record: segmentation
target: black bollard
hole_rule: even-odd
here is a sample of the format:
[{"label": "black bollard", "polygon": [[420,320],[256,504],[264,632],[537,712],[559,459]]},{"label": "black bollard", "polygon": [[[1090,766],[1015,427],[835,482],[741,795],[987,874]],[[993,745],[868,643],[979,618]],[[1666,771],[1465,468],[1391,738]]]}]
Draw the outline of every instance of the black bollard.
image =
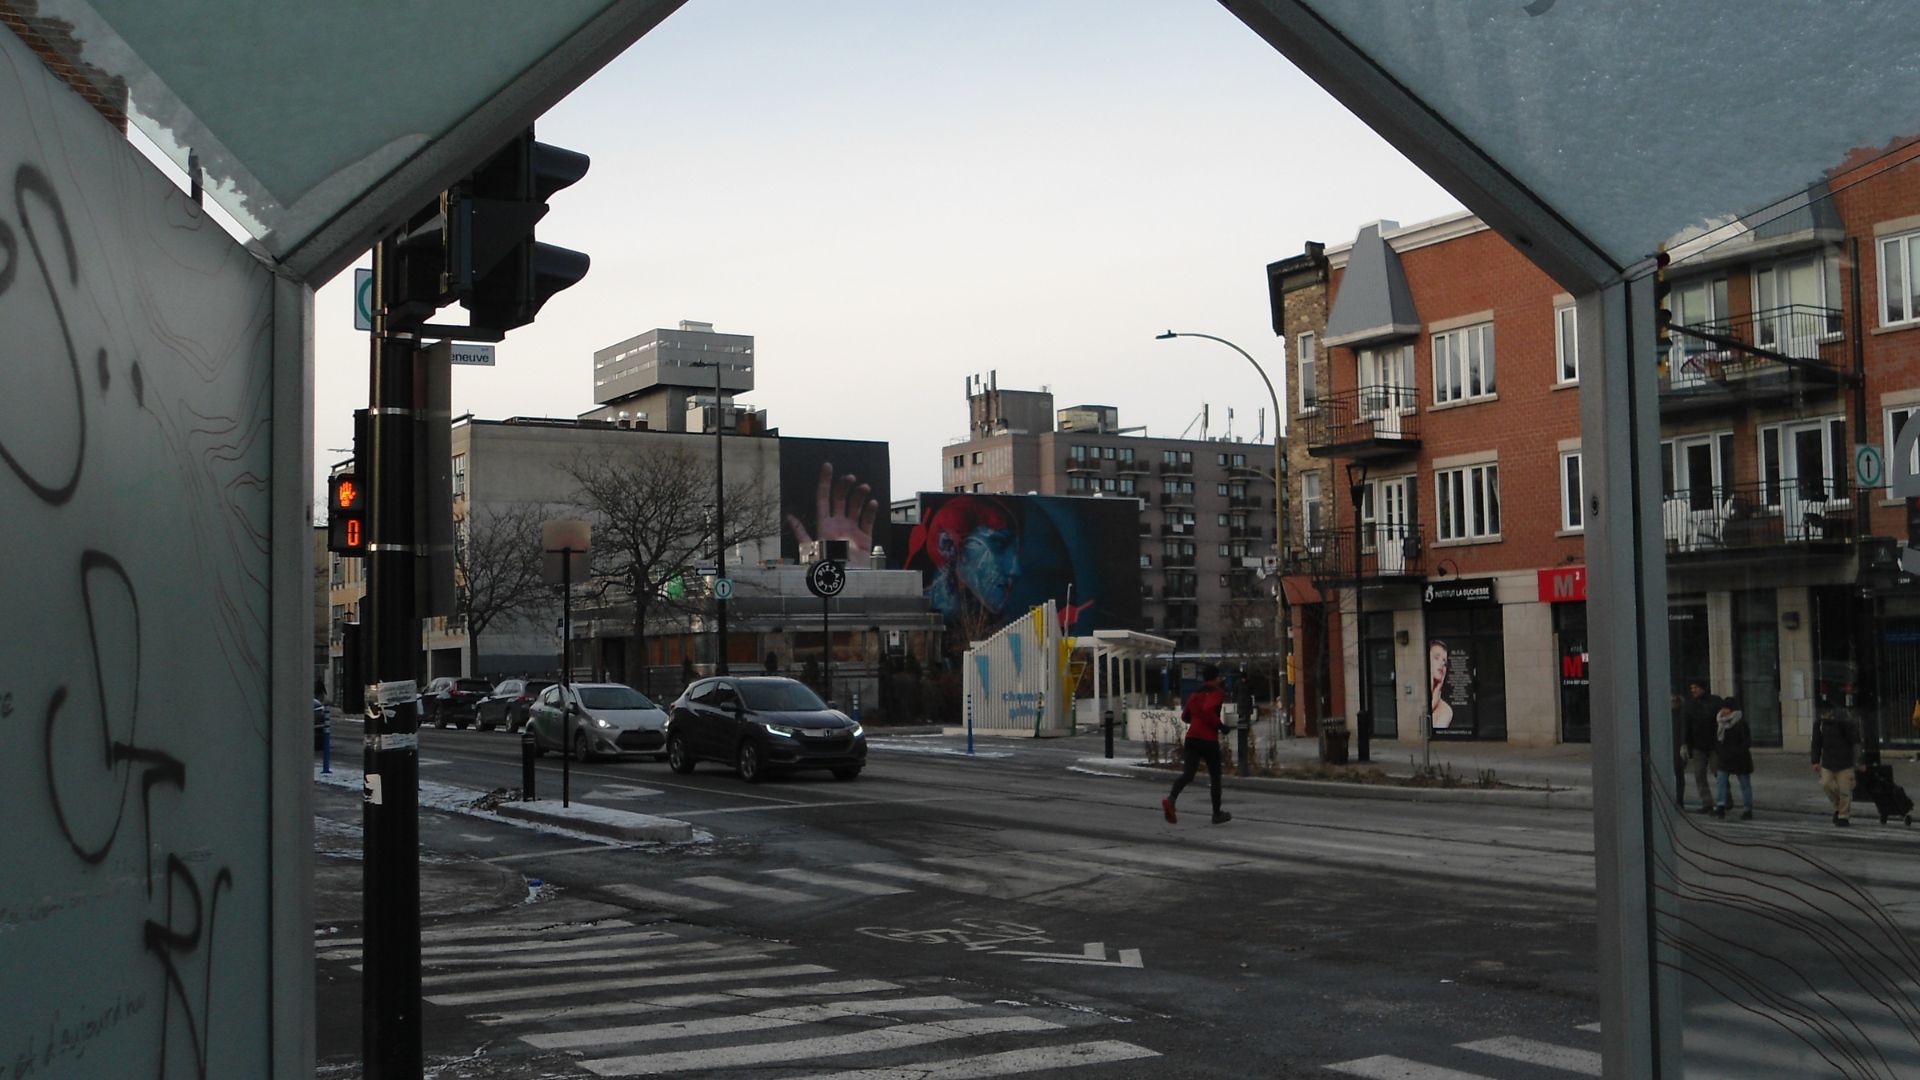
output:
[{"label": "black bollard", "polygon": [[1113,709],[1109,708],[1103,712],[1103,721],[1105,745],[1105,758],[1110,759],[1114,758],[1114,740],[1115,736],[1114,729],[1115,718]]},{"label": "black bollard", "polygon": [[522,801],[532,801],[536,800],[535,774],[536,747],[531,731],[523,729],[521,735],[522,777]]}]

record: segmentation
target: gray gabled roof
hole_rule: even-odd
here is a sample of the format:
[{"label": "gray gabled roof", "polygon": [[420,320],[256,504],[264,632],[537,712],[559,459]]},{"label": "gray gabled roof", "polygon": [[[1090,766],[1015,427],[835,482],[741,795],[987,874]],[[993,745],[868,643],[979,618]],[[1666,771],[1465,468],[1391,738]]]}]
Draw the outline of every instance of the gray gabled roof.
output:
[{"label": "gray gabled roof", "polygon": [[1375,222],[1362,228],[1349,253],[1344,274],[1327,323],[1324,342],[1327,346],[1358,346],[1416,335],[1421,323],[1398,255],[1382,236],[1382,227],[1395,228],[1396,222]]}]

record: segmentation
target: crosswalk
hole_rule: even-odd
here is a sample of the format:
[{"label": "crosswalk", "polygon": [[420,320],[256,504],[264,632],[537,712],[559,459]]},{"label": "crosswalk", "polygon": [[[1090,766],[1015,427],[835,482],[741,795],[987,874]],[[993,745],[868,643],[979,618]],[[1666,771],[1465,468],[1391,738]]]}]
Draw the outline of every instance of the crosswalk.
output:
[{"label": "crosswalk", "polygon": [[[640,925],[629,919],[611,918],[550,926],[488,925],[429,929],[422,933],[422,993],[428,1005],[451,1009],[532,1050],[561,1055],[585,1073],[605,1077],[806,1077],[810,1080],[959,1080],[1089,1069],[1160,1056],[1153,1049],[1100,1035],[1111,1018],[1069,1007],[1012,1001],[985,991],[971,997],[944,979],[931,986],[864,976],[800,958],[792,946],[678,924]],[[315,941],[318,960],[359,965],[359,939],[328,936]]]},{"label": "crosswalk", "polygon": [[[1602,1076],[1601,1055],[1597,1049],[1515,1036],[1502,1036],[1455,1043],[1450,1049],[1430,1056],[1443,1058],[1445,1064],[1390,1055],[1374,1055],[1324,1066],[1330,1071],[1367,1080],[1506,1080],[1517,1077]],[[1587,1024],[1576,1030],[1597,1035],[1598,1024]]]}]

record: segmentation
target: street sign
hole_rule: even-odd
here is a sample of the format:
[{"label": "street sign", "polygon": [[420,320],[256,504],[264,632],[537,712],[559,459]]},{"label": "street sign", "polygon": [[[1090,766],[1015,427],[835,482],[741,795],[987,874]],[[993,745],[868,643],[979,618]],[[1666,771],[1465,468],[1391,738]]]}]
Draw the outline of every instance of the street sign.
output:
[{"label": "street sign", "polygon": [[495,366],[495,346],[491,344],[461,343],[452,343],[451,348],[451,363],[456,365],[479,366]]},{"label": "street sign", "polygon": [[843,565],[829,560],[812,563],[807,572],[807,586],[814,595],[823,598],[829,598],[840,594],[846,586],[847,574]]},{"label": "street sign", "polygon": [[1855,449],[1854,460],[1856,483],[1863,488],[1879,488],[1886,485],[1884,460],[1881,450],[1876,444],[1858,444]]},{"label": "street sign", "polygon": [[373,284],[373,273],[371,269],[356,269],[354,280],[354,329],[368,331],[372,330]]},{"label": "street sign", "polygon": [[730,578],[716,577],[712,584],[712,591],[715,598],[723,601],[731,599],[734,591],[734,585]]},{"label": "street sign", "polygon": [[544,583],[553,585],[584,584],[590,575],[591,525],[588,521],[577,519],[559,519],[542,522],[542,575]]}]

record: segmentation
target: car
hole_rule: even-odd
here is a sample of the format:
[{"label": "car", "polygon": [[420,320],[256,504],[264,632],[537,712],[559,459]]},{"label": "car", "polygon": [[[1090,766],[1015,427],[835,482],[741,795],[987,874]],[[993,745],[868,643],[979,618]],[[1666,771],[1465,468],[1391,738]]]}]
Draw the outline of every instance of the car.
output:
[{"label": "car", "polygon": [[327,703],[318,698],[314,698],[312,708],[314,744],[315,751],[324,750],[329,736],[331,710]]},{"label": "car", "polygon": [[861,725],[821,700],[807,685],[791,678],[771,676],[738,677],[722,676],[694,681],[672,705],[666,733],[667,761],[676,773],[690,773],[699,760],[731,765],[748,783],[757,783],[776,771],[823,768],[842,781],[858,778],[866,762],[867,746]]},{"label": "car", "polygon": [[620,683],[578,683],[549,686],[541,691],[530,707],[527,728],[532,734],[536,754],[563,750],[581,761],[637,754],[664,756],[667,712],[637,690]]},{"label": "car", "polygon": [[422,696],[423,721],[443,729],[450,723],[464,730],[473,722],[477,705],[492,689],[492,685],[483,679],[458,677],[438,677],[431,682]]},{"label": "car", "polygon": [[526,723],[529,707],[541,691],[554,684],[553,680],[513,678],[502,681],[494,686],[488,696],[482,699],[476,710],[476,726],[482,730],[493,730],[496,726],[503,727],[509,732],[516,732]]}]

